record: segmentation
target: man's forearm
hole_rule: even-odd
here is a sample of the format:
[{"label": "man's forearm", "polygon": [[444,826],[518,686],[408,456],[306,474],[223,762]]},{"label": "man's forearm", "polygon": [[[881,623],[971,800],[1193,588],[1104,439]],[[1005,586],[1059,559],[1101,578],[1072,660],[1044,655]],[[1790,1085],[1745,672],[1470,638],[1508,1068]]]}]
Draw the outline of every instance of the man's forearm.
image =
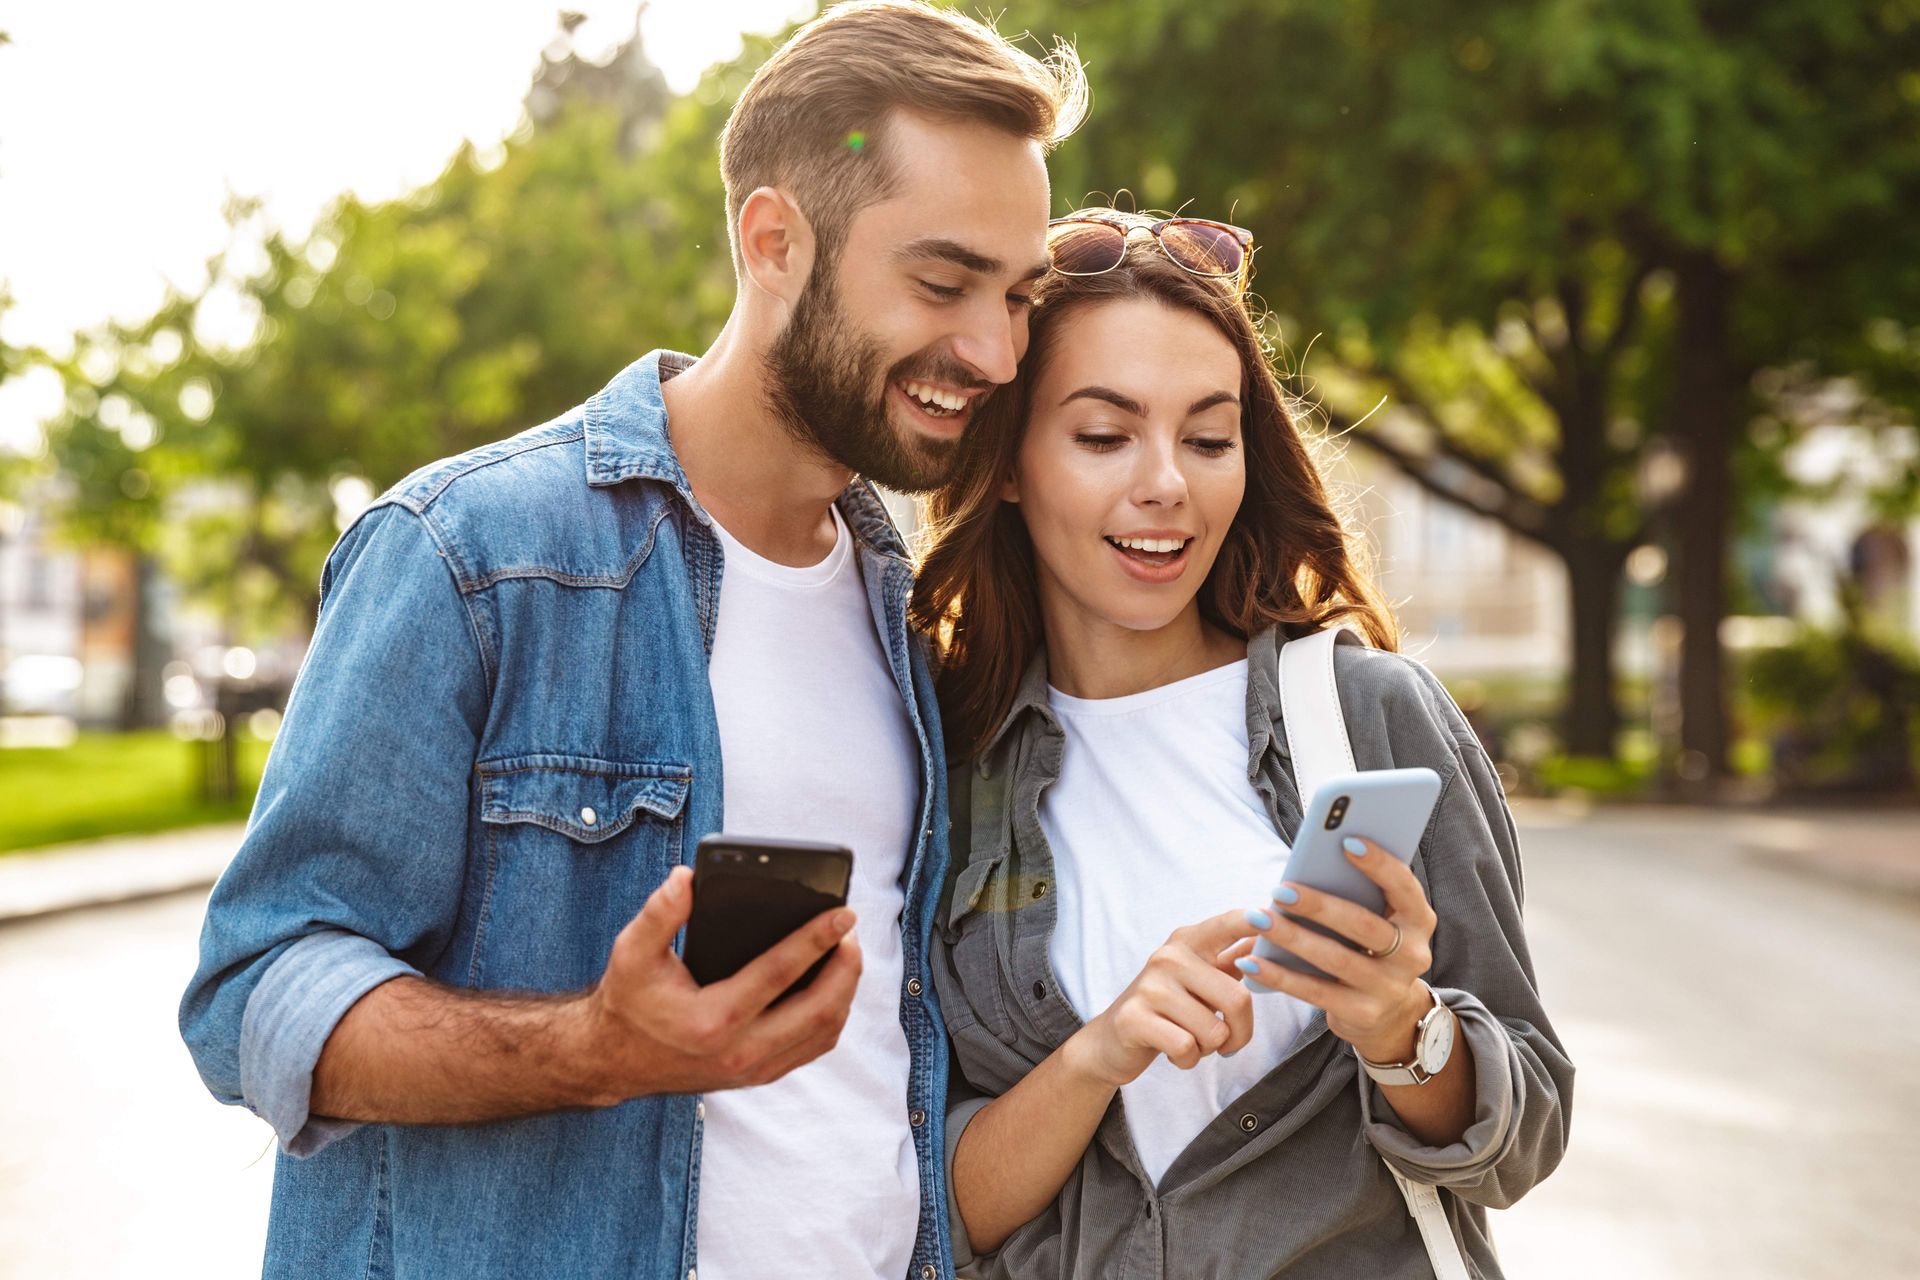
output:
[{"label": "man's forearm", "polygon": [[996,1250],[1016,1230],[1050,1206],[1081,1159],[1117,1091],[1076,1068],[1071,1057],[1076,1051],[1071,1039],[1013,1087],[974,1116],[959,1140],[954,1156],[954,1194],[969,1241],[979,1254]]},{"label": "man's forearm", "polygon": [[331,1033],[314,1068],[309,1109],[312,1115],[370,1123],[443,1124],[482,1122],[566,1109],[608,1105],[623,1100],[599,1045],[587,994],[549,996],[463,991],[405,975],[376,986],[352,1006]]}]

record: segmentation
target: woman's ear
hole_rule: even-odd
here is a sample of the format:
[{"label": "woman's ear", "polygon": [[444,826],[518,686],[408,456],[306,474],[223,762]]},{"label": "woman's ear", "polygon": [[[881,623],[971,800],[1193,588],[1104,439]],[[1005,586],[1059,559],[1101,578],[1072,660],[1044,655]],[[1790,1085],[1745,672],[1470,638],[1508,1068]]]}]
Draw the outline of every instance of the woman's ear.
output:
[{"label": "woman's ear", "polygon": [[1010,469],[1002,482],[1000,490],[1000,497],[1003,502],[1018,504],[1020,500],[1019,483],[1017,469]]}]

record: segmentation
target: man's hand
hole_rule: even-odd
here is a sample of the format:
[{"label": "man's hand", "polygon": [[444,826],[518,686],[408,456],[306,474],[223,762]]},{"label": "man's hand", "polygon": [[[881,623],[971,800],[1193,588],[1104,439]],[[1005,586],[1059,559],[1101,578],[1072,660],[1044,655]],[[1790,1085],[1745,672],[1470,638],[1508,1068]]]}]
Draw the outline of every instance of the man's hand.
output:
[{"label": "man's hand", "polygon": [[[833,1049],[847,1019],[862,964],[851,910],[841,907],[821,914],[725,980],[701,988],[672,949],[673,938],[689,919],[692,905],[691,871],[677,866],[616,938],[603,978],[587,998],[588,1041],[603,1063],[604,1102],[610,1104],[646,1094],[706,1092],[768,1083]],[[809,987],[772,1009],[772,1002],[828,951],[834,955]]]}]

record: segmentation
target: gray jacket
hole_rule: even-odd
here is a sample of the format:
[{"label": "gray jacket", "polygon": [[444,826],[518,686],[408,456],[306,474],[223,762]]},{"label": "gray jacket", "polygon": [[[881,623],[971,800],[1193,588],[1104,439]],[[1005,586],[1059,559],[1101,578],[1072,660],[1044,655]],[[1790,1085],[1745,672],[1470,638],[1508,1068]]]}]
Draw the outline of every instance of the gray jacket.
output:
[{"label": "gray jacket", "polygon": [[[994,1254],[976,1257],[950,1202],[955,1257],[963,1275],[994,1277],[1349,1278],[1391,1280],[1432,1275],[1417,1229],[1380,1156],[1414,1179],[1435,1184],[1471,1267],[1482,1277],[1500,1277],[1484,1209],[1509,1206],[1556,1167],[1567,1141],[1573,1071],[1536,991],[1521,915],[1522,870],[1515,832],[1499,781],[1472,730],[1436,678],[1413,659],[1363,646],[1338,646],[1335,677],[1358,769],[1426,766],[1443,778],[1441,797],[1412,865],[1439,917],[1427,980],[1456,1014],[1478,1078],[1475,1117],[1460,1143],[1435,1149],[1407,1133],[1320,1012],[1267,1076],[1214,1119],[1153,1187],[1133,1151],[1118,1095],[1053,1206],[1014,1233]],[[946,1128],[947,1164],[972,1116],[1048,1056],[1082,1025],[1052,971],[1048,949],[1056,918],[1052,859],[1038,819],[1042,792],[1059,776],[1064,735],[1047,706],[1044,654],[1028,670],[1013,711],[979,758],[952,773],[953,867],[938,915],[931,968],[955,1055]],[[1249,641],[1248,774],[1278,830],[1290,841],[1301,817],[1277,692],[1276,633],[1268,629]]]}]

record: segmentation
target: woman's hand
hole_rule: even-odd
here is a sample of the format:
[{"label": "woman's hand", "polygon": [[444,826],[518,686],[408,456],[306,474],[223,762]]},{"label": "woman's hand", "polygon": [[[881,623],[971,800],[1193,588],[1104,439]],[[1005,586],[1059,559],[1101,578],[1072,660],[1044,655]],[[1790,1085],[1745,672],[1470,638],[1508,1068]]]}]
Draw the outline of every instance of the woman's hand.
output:
[{"label": "woman's hand", "polygon": [[1114,1089],[1133,1081],[1162,1053],[1181,1069],[1190,1069],[1209,1053],[1233,1054],[1250,1041],[1253,1025],[1251,995],[1241,982],[1233,961],[1248,954],[1256,928],[1245,911],[1235,910],[1177,930],[1150,957],[1139,975],[1120,996],[1062,1047],[1076,1071]]},{"label": "woman's hand", "polygon": [[1276,913],[1264,935],[1274,944],[1311,963],[1334,980],[1305,975],[1251,955],[1238,961],[1238,968],[1269,988],[1289,994],[1327,1011],[1329,1029],[1371,1062],[1404,1062],[1413,1053],[1416,1024],[1433,1003],[1421,977],[1431,965],[1430,943],[1437,919],[1417,879],[1406,865],[1371,842],[1351,837],[1343,843],[1352,862],[1384,890],[1388,912],[1386,918],[1339,897],[1289,882],[1275,890],[1274,901],[1289,915],[1314,921],[1373,953],[1356,951]]}]

